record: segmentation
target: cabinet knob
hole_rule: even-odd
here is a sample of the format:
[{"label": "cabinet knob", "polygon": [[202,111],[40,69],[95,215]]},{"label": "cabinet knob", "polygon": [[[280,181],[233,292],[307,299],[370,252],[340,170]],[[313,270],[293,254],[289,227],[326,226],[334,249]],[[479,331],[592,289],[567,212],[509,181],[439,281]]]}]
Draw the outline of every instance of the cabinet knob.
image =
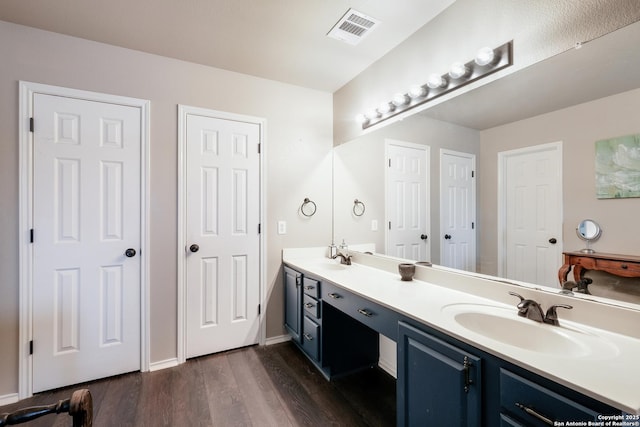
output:
[{"label": "cabinet knob", "polygon": [[327,295],[333,299],[338,299],[343,298],[338,294],[334,293],[330,293]]},{"label": "cabinet knob", "polygon": [[626,270],[627,268],[628,270],[628,265],[626,264],[621,264],[621,268]]}]

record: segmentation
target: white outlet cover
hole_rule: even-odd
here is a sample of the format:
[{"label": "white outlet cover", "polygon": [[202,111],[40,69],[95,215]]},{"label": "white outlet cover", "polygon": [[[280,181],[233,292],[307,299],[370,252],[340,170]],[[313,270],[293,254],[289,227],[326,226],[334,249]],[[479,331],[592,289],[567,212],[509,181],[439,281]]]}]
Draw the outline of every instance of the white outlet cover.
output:
[{"label": "white outlet cover", "polygon": [[371,231],[378,231],[378,221],[374,219],[375,220],[371,220]]},{"label": "white outlet cover", "polygon": [[287,230],[287,226],[286,221],[278,221],[278,234],[281,235],[286,234]]}]

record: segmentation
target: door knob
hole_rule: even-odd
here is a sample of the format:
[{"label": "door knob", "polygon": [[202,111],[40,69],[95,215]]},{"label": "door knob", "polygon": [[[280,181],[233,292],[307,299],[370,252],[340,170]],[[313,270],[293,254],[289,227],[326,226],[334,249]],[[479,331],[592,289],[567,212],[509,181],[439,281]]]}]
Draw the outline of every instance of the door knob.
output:
[{"label": "door knob", "polygon": [[190,251],[194,253],[199,251],[199,246],[196,244],[192,244],[189,248]]},{"label": "door knob", "polygon": [[132,248],[128,248],[125,252],[125,256],[128,257],[134,257],[136,254],[136,250]]},{"label": "door knob", "polygon": [[448,234],[445,234],[444,238],[448,240],[452,238],[452,236]]},{"label": "door knob", "polygon": [[429,237],[425,234],[421,234],[421,237],[420,235],[421,240],[427,240],[428,238]]},{"label": "door knob", "polygon": [[551,244],[555,244],[557,243],[557,239],[555,238],[551,238],[550,240],[549,238],[549,243]]}]

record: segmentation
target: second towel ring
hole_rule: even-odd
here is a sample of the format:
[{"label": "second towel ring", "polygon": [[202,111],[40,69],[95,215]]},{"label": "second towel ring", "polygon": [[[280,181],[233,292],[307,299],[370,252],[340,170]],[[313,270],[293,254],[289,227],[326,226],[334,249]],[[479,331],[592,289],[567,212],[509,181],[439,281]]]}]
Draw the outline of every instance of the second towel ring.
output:
[{"label": "second towel ring", "polygon": [[366,209],[365,204],[357,199],[355,199],[354,202],[353,210],[353,214],[356,216],[362,216],[365,212]]},{"label": "second towel ring", "polygon": [[301,212],[304,216],[309,217],[313,216],[316,212],[317,208],[316,203],[309,199],[310,198],[305,198],[300,208]]}]

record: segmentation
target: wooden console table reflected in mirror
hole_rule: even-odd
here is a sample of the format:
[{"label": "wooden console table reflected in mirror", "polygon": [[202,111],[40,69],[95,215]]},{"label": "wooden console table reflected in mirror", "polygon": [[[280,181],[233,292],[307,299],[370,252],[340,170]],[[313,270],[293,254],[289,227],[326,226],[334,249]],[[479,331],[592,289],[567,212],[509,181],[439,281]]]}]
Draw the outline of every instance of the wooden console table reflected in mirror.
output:
[{"label": "wooden console table reflected in mirror", "polygon": [[602,253],[564,252],[564,263],[558,273],[559,280],[561,285],[566,282],[569,273],[573,267],[573,277],[576,282],[582,279],[586,270],[595,270],[604,271],[613,275],[631,278],[640,277],[640,256]]}]

